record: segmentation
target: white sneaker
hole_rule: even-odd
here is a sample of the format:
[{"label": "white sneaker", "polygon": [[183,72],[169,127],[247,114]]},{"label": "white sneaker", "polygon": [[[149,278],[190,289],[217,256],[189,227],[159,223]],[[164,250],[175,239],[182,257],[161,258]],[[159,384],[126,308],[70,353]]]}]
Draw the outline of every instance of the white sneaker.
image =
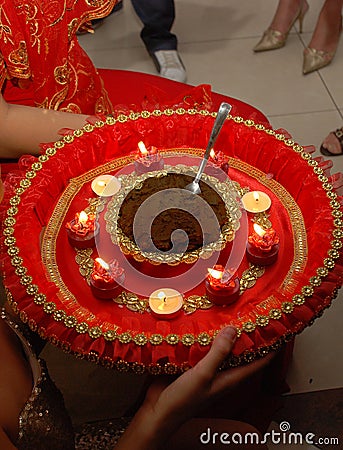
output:
[{"label": "white sneaker", "polygon": [[177,50],[160,50],[152,53],[152,59],[153,59],[158,71],[162,77],[173,80],[181,82],[186,82],[187,76],[185,68],[179,55]]}]

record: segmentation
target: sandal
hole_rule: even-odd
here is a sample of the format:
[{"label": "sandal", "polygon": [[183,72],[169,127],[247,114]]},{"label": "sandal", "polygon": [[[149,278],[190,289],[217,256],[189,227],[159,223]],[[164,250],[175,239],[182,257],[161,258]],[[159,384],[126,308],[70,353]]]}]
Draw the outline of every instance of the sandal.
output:
[{"label": "sandal", "polygon": [[321,153],[326,156],[339,156],[343,154],[343,127],[341,128],[336,130],[332,132],[335,135],[339,142],[341,151],[338,153],[334,153],[330,151],[330,150],[323,146],[323,144],[321,145],[320,150]]}]

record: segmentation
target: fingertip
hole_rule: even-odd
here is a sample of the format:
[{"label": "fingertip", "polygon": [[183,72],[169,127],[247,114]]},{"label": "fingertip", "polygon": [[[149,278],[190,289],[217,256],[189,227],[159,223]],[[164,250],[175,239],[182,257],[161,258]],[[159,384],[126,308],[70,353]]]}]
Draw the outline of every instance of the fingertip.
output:
[{"label": "fingertip", "polygon": [[231,326],[227,326],[221,331],[221,335],[222,334],[233,343],[236,341],[237,337],[237,330],[235,327]]}]

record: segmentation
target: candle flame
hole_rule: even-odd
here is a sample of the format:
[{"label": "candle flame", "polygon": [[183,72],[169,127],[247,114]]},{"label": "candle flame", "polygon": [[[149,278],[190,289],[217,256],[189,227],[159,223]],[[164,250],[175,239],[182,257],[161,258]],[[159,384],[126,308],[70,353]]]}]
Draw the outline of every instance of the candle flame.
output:
[{"label": "candle flame", "polygon": [[266,232],[262,227],[255,223],[253,226],[255,232],[261,237],[263,237],[266,233]]},{"label": "candle flame", "polygon": [[161,304],[158,306],[158,310],[164,310],[164,306],[166,301],[166,294],[162,291],[160,291],[157,296],[161,300]]},{"label": "candle flame", "polygon": [[109,266],[102,258],[96,258],[95,261],[97,261],[104,270],[108,271],[110,267]]},{"label": "candle flame", "polygon": [[210,152],[210,157],[213,159],[215,159],[216,155],[214,149],[212,148]]},{"label": "candle flame", "polygon": [[260,200],[260,196],[258,192],[257,191],[253,191],[253,197],[256,202],[258,202]]},{"label": "candle flame", "polygon": [[222,271],[210,268],[208,268],[208,273],[214,278],[218,280],[221,280],[224,274],[224,272]]},{"label": "candle flame", "polygon": [[148,150],[147,150],[145,145],[143,141],[139,141],[141,142],[138,142],[138,146],[140,151],[143,156],[149,155],[148,154]]},{"label": "candle flame", "polygon": [[87,223],[88,219],[88,215],[85,211],[81,211],[79,215],[79,222],[83,225],[85,225]]}]

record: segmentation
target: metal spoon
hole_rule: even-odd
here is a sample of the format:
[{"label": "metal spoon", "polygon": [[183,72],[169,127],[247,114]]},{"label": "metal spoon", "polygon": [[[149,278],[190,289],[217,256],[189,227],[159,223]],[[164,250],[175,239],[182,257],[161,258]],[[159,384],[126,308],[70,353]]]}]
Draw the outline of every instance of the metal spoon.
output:
[{"label": "metal spoon", "polygon": [[208,144],[202,161],[199,167],[199,169],[193,182],[188,185],[184,188],[195,194],[200,194],[201,192],[199,184],[200,179],[207,163],[211,151],[224,123],[232,108],[230,104],[222,102],[217,113],[217,116],[213,126]]}]

